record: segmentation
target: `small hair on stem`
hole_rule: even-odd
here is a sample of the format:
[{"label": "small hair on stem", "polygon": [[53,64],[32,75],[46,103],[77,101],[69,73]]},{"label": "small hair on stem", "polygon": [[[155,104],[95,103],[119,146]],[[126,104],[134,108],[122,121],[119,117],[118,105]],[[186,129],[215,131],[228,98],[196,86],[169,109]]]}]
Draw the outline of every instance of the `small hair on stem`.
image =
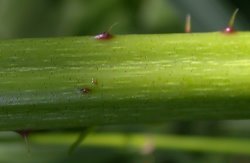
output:
[{"label": "small hair on stem", "polygon": [[235,32],[234,25],[237,14],[239,10],[238,7],[233,13],[229,21],[228,26],[224,29],[224,33],[230,34]]}]

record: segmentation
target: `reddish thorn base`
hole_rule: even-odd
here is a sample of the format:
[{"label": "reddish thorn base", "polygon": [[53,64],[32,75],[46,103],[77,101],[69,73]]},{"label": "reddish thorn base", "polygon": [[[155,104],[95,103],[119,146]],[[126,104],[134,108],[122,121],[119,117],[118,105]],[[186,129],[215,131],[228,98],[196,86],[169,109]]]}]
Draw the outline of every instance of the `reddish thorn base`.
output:
[{"label": "reddish thorn base", "polygon": [[234,31],[233,27],[227,27],[226,29],[225,27],[224,33],[228,34],[235,33],[235,29]]},{"label": "reddish thorn base", "polygon": [[30,133],[32,131],[28,130],[17,130],[19,131],[14,131],[16,132],[23,137],[27,137]]},{"label": "reddish thorn base", "polygon": [[98,40],[107,40],[112,38],[113,36],[107,32],[103,32],[103,33],[96,35],[94,38]]}]

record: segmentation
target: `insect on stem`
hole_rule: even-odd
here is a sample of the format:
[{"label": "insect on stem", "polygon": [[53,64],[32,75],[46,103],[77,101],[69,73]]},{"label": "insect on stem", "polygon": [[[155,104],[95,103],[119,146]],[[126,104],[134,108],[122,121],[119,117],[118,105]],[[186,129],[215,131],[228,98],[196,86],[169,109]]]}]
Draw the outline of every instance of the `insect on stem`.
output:
[{"label": "insect on stem", "polygon": [[186,15],[185,29],[185,33],[191,33],[191,15],[189,14]]}]

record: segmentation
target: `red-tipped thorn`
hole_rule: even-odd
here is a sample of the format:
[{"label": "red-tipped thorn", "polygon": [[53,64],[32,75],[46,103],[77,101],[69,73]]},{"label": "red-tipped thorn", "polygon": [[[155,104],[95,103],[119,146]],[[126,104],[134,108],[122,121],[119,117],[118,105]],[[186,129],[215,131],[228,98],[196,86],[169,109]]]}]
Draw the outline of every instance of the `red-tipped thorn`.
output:
[{"label": "red-tipped thorn", "polygon": [[114,36],[112,35],[111,34],[107,32],[102,32],[104,33],[101,33],[95,36],[94,38],[98,40],[107,40],[112,38]]},{"label": "red-tipped thorn", "polygon": [[114,37],[111,33],[110,35],[110,32],[114,26],[118,24],[119,23],[113,23],[115,24],[111,25],[109,29],[105,32],[99,34],[94,37],[95,39],[100,40],[106,40],[110,39]]},{"label": "red-tipped thorn", "polygon": [[186,17],[185,28],[185,33],[191,33],[191,16],[189,13]]},{"label": "red-tipped thorn", "polygon": [[235,19],[239,10],[238,7],[233,13],[229,21],[228,26],[224,29],[224,33],[229,34],[235,33],[234,25],[235,21]]},{"label": "red-tipped thorn", "polygon": [[17,133],[24,139],[27,149],[28,152],[30,152],[30,148],[28,140],[28,137],[31,131],[29,130],[17,130],[16,133]]}]

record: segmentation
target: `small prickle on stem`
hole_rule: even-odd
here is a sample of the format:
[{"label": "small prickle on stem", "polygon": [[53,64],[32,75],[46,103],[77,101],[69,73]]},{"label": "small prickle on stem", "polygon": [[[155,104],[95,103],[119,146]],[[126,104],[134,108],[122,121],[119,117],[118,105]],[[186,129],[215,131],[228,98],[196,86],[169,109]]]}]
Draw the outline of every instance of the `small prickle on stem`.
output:
[{"label": "small prickle on stem", "polygon": [[81,88],[80,90],[82,94],[87,94],[91,92],[91,89],[86,87],[85,88]]},{"label": "small prickle on stem", "polygon": [[114,36],[112,35],[111,34],[107,32],[102,32],[104,33],[101,33],[95,36],[94,38],[98,40],[107,40],[112,38]]},{"label": "small prickle on stem", "polygon": [[92,83],[94,85],[98,85],[98,83],[97,79],[92,78],[91,84]]},{"label": "small prickle on stem", "polygon": [[18,130],[14,132],[18,133],[24,140],[27,148],[27,151],[30,152],[30,148],[28,140],[28,137],[31,131],[29,130]]},{"label": "small prickle on stem", "polygon": [[94,38],[98,40],[107,40],[113,38],[113,36],[114,35],[110,34],[110,32],[114,26],[118,24],[119,23],[114,23],[114,24],[110,26],[110,28],[106,31],[95,36]]},{"label": "small prickle on stem", "polygon": [[185,28],[185,33],[191,33],[191,16],[189,13],[186,17]]},{"label": "small prickle on stem", "polygon": [[227,27],[225,28],[224,33],[230,34],[235,32],[234,27],[235,19],[239,10],[238,7],[233,13],[230,19]]},{"label": "small prickle on stem", "polygon": [[79,145],[80,147],[80,145],[82,142],[86,137],[92,129],[92,127],[87,127],[83,128],[83,129],[76,140],[70,147],[68,152],[69,156]]}]

